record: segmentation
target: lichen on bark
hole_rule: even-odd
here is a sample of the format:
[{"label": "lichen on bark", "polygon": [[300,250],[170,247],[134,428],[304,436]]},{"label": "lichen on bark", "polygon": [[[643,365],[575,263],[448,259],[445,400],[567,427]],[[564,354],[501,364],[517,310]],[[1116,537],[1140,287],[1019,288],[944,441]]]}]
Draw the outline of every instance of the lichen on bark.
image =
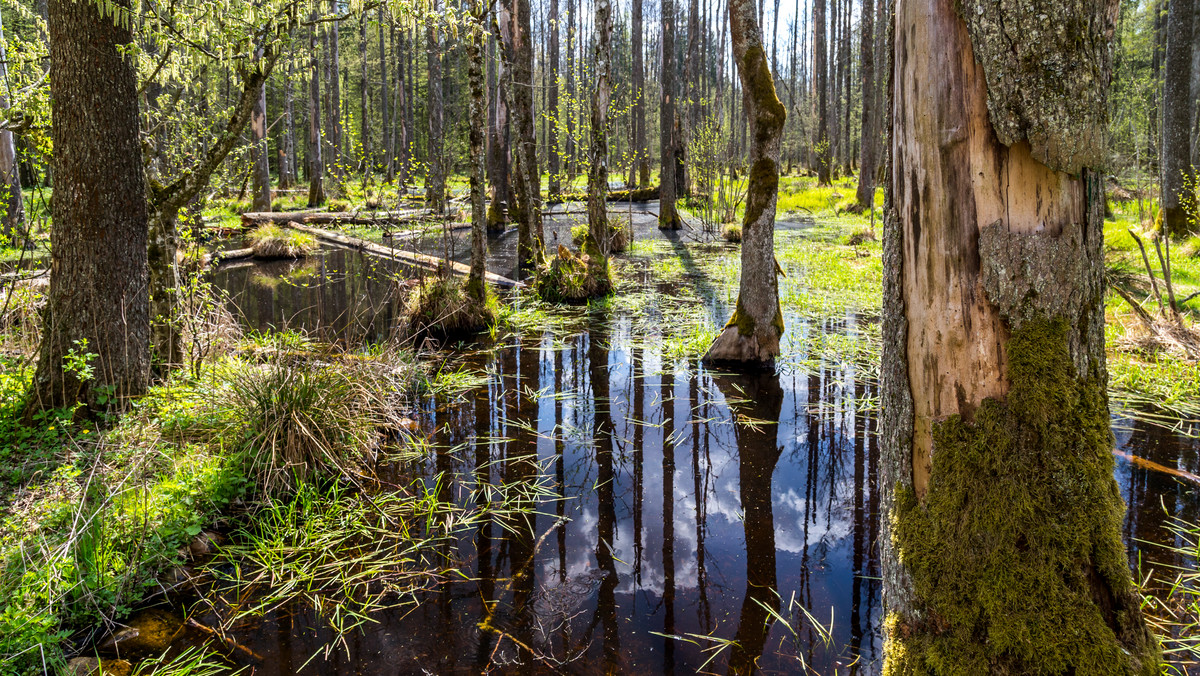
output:
[{"label": "lichen on bark", "polygon": [[911,487],[897,486],[890,527],[892,540],[910,577],[919,606],[904,618],[894,613],[888,620],[885,676],[920,674],[1071,674],[1075,676],[1158,673],[1161,657],[1157,643],[1145,625],[1120,538],[1124,507],[1114,478],[1105,388],[1099,371],[1079,379],[1069,357],[1067,320],[1029,317],[1013,334],[1008,347],[1011,388],[1005,400],[987,399],[968,420],[956,415],[934,425],[935,461],[927,495],[919,502]]},{"label": "lichen on bark", "polygon": [[967,26],[975,57],[986,75],[989,118],[999,141],[1009,147],[1023,139],[1029,140],[1034,158],[1053,169],[1077,175],[1084,166],[1095,169],[1105,167],[1108,120],[1106,90],[1110,77],[1116,4],[1105,0],[956,0],[956,8]]}]

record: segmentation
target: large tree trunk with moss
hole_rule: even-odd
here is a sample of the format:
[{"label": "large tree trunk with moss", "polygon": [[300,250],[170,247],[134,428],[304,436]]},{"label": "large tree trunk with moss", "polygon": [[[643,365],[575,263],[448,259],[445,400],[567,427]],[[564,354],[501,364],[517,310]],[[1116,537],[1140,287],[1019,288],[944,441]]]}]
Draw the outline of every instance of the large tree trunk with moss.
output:
[{"label": "large tree trunk with moss", "polygon": [[[430,18],[426,27],[427,53],[428,128],[425,191],[426,206],[436,214],[444,214],[446,206],[446,180],[444,167],[443,110],[443,92],[440,31],[434,24],[434,19]],[[438,12],[438,2],[434,1],[431,12]]]},{"label": "large tree trunk with moss", "polygon": [[774,358],[779,355],[779,344],[784,328],[778,297],[777,265],[773,248],[773,236],[778,188],[779,162],[786,111],[777,96],[755,13],[755,0],[730,0],[729,11],[732,50],[743,90],[751,142],[749,150],[750,172],[748,182],[741,255],[741,273],[737,303],[733,315],[704,356],[704,361],[750,367],[773,366]]},{"label": "large tree trunk with moss", "polygon": [[1167,23],[1167,41],[1164,69],[1162,118],[1161,170],[1161,202],[1163,225],[1166,231],[1174,236],[1185,234],[1193,227],[1189,222],[1188,205],[1183,197],[1186,190],[1194,190],[1194,170],[1191,164],[1191,112],[1196,103],[1191,97],[1192,50],[1194,49],[1193,24],[1194,0],[1172,0],[1169,4]]},{"label": "large tree trunk with moss", "polygon": [[470,118],[469,135],[471,168],[470,181],[470,191],[472,214],[472,243],[469,278],[467,286],[468,292],[478,302],[485,303],[487,291],[484,281],[486,258],[486,215],[485,136],[487,129],[487,95],[482,66],[487,32],[485,24],[488,14],[482,1],[478,1],[472,11],[475,23],[468,27],[471,32],[468,44],[468,81],[470,92]]},{"label": "large tree trunk with moss", "polygon": [[608,150],[607,122],[611,93],[612,24],[612,8],[610,0],[594,0],[596,42],[592,66],[595,83],[591,104],[591,154],[587,205],[589,230],[584,249],[589,258],[588,273],[595,283],[594,292],[597,296],[608,295],[612,289],[609,267],[609,257],[612,247],[612,238],[607,218],[608,170],[607,164]]},{"label": "large tree trunk with moss", "polygon": [[[309,121],[308,174],[309,188],[307,205],[312,208],[325,203],[325,194],[323,180],[324,164],[322,154],[323,144],[321,136],[320,101],[320,63],[316,37],[317,33],[316,25],[310,26],[309,44],[311,63],[309,94]],[[309,17],[314,21],[318,15],[315,9]]]},{"label": "large tree trunk with moss", "polygon": [[[59,197],[53,200],[52,258],[50,284],[42,342],[29,411],[68,406],[80,401],[95,407],[145,392],[149,375],[149,325],[146,192],[139,136],[136,74],[122,50],[134,40],[127,22],[116,22],[93,2],[50,0],[49,9],[50,76],[53,107],[52,131],[55,192]],[[117,0],[118,11],[130,12],[129,2]],[[90,376],[80,362],[86,358]]]},{"label": "large tree trunk with moss", "polygon": [[1142,618],[1119,532],[1124,509],[1114,478],[1104,353],[1103,164],[1115,0],[1039,0],[1016,7],[998,0],[899,0],[894,17],[891,163],[884,237],[884,346],[881,372],[884,536],[885,674],[1157,674],[1159,650]]},{"label": "large tree trunk with moss", "polygon": [[659,227],[665,229],[678,229],[683,226],[676,209],[677,190],[676,173],[677,132],[675,90],[675,51],[676,13],[674,0],[662,0],[661,7],[662,30],[661,35],[662,63],[661,72],[660,139],[660,198]]}]

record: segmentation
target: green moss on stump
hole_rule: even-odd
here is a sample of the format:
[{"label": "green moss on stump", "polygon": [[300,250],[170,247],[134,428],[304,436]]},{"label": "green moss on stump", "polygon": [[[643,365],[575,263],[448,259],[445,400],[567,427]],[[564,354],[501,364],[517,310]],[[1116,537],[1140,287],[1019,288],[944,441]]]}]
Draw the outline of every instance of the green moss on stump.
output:
[{"label": "green moss on stump", "polygon": [[1064,320],[1035,319],[1014,332],[1008,346],[1011,389],[1005,401],[986,400],[968,421],[957,415],[934,425],[933,468],[926,497],[920,502],[911,488],[899,487],[891,525],[900,558],[910,574],[914,595],[922,604],[908,624],[895,615],[888,617],[885,676],[929,674],[973,676],[983,674],[1106,676],[1118,674],[1158,674],[1161,652],[1142,620],[1120,535],[1124,507],[1113,475],[1112,441],[1103,382],[1097,377],[1077,381],[1067,346],[1069,327]]}]

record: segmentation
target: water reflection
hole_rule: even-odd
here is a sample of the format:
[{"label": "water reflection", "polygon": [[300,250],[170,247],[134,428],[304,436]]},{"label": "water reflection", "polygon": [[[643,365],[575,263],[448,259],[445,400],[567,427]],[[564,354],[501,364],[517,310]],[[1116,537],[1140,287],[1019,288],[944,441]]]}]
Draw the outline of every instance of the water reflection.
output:
[{"label": "water reflection", "polygon": [[[434,673],[781,673],[878,673],[881,658],[876,428],[873,385],[849,363],[821,363],[811,372],[784,369],[778,376],[750,378],[710,373],[693,362],[663,358],[657,339],[637,333],[632,316],[594,317],[589,331],[568,337],[547,334],[516,338],[495,351],[461,357],[458,366],[487,374],[486,384],[460,397],[423,401],[423,423],[433,445],[422,472],[449,499],[477,502],[509,500],[535,507],[528,517],[486,521],[457,545],[470,579],[438,588],[415,610],[385,613],[327,661],[319,657],[299,668],[331,638],[310,611],[283,613],[237,639],[265,657],[257,673],[365,674]],[[344,316],[342,326],[365,336],[386,326],[395,307],[375,295],[380,279],[353,279],[354,252],[322,258],[315,273],[324,280],[319,290],[281,287],[271,294],[228,285],[252,326],[275,325],[301,317],[309,328]],[[1119,459],[1115,475],[1130,506],[1124,532],[1133,556],[1159,564],[1178,563],[1175,556],[1142,542],[1170,542],[1163,511],[1198,520],[1197,487]],[[1200,444],[1120,415],[1114,424],[1119,448],[1168,466],[1200,474]],[[792,332],[854,331],[853,323],[806,324],[800,317],[787,317]],[[796,604],[832,626],[832,643],[826,647]],[[516,489],[536,477],[543,489],[523,492]]]}]

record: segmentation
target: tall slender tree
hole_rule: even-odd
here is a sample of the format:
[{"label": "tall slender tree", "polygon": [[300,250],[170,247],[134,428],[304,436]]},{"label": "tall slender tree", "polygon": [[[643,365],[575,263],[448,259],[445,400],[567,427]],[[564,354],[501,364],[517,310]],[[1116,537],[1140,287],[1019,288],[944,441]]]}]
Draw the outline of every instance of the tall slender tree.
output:
[{"label": "tall slender tree", "polygon": [[[1104,334],[1104,181],[1111,47],[1118,0],[1035,0],[1017,6],[1000,0],[897,0],[894,21],[891,164],[884,230],[883,360],[881,374],[881,494],[886,657],[883,673],[1158,674],[1159,648],[1144,622],[1121,537],[1124,508],[1113,475],[1112,437],[1107,403]],[[1037,17],[1038,39],[1029,39],[1029,17]]]},{"label": "tall slender tree", "polygon": [[[327,142],[331,150],[330,156],[326,161],[332,164],[335,176],[340,179],[345,169],[344,138],[341,116],[340,37],[339,21],[335,20],[328,22],[327,80],[328,92],[328,121]],[[338,13],[338,0],[329,0],[329,11],[331,16],[336,17]]]},{"label": "tall slender tree", "polygon": [[611,96],[611,74],[613,22],[611,0],[594,0],[595,24],[595,47],[592,63],[595,82],[591,104],[591,149],[588,198],[588,214],[589,230],[585,250],[589,257],[589,274],[595,281],[595,295],[608,295],[612,290],[608,258],[612,248],[612,236],[607,217],[608,167],[608,115]]},{"label": "tall slender tree", "polygon": [[643,0],[632,0],[631,33],[632,86],[633,106],[633,157],[637,186],[641,189],[648,189],[650,178],[650,163],[646,132],[646,107],[645,70],[643,52]]},{"label": "tall slender tree", "polygon": [[782,136],[786,118],[786,111],[777,95],[754,10],[755,0],[729,0],[729,17],[732,50],[744,94],[743,98],[750,126],[749,173],[741,255],[741,275],[734,313],[703,358],[706,363],[727,363],[750,368],[772,366],[780,351],[779,342],[785,329],[778,297],[777,264],[774,254],[773,241]]},{"label": "tall slender tree", "polygon": [[675,87],[675,55],[676,13],[674,0],[661,0],[661,66],[660,145],[660,195],[659,228],[672,230],[682,228],[682,222],[676,209],[677,189],[676,171],[677,137]]},{"label": "tall slender tree", "polygon": [[817,122],[815,142],[815,154],[818,176],[818,185],[824,186],[830,184],[831,165],[828,100],[828,73],[826,35],[827,22],[826,15],[826,0],[814,0],[813,9],[813,23],[814,29],[813,44],[815,76],[814,81],[817,97]]},{"label": "tall slender tree", "polygon": [[[425,190],[425,199],[427,207],[437,214],[444,213],[446,206],[446,181],[444,163],[443,117],[444,113],[442,65],[442,42],[440,33],[435,21],[431,19],[426,26],[427,58],[427,105],[428,127]],[[439,3],[434,0],[431,13],[437,14]]]},{"label": "tall slender tree", "polygon": [[873,208],[875,191],[875,175],[877,156],[877,134],[874,127],[876,101],[875,97],[874,42],[874,0],[862,0],[860,26],[861,116],[861,126],[860,145],[861,154],[859,179],[856,194],[856,206],[859,211]]},{"label": "tall slender tree", "polygon": [[1163,87],[1161,161],[1161,212],[1165,231],[1174,236],[1183,235],[1190,228],[1184,193],[1188,187],[1194,190],[1195,173],[1191,163],[1191,111],[1197,104],[1191,97],[1191,82],[1192,52],[1194,48],[1193,23],[1194,0],[1171,0],[1168,7]]},{"label": "tall slender tree", "polygon": [[[0,208],[3,212],[0,216],[0,240],[7,246],[14,246],[22,235],[24,220],[24,208],[20,176],[18,169],[15,139],[13,131],[7,128],[0,131]],[[0,20],[0,83],[7,92],[9,79],[7,53],[5,45],[3,24]],[[9,95],[0,95],[0,110],[6,110],[10,107]]]},{"label": "tall slender tree", "polygon": [[[321,131],[321,109],[320,100],[321,86],[320,77],[321,63],[317,40],[317,25],[314,23],[309,30],[310,69],[308,110],[309,123],[307,176],[309,184],[308,207],[323,205],[326,199],[323,178],[324,167],[323,150],[323,141]],[[315,22],[319,13],[315,6],[310,17],[311,21]]]},{"label": "tall slender tree", "polygon": [[[487,218],[488,230],[501,231],[505,230],[506,209],[513,203],[509,170],[510,151],[507,96],[508,67],[506,58],[489,59],[489,78],[492,84],[490,98],[491,105],[489,110],[487,160],[490,201]],[[502,52],[510,38],[506,37],[511,27],[509,22],[495,21],[493,44],[500,44]]]},{"label": "tall slender tree", "polygon": [[[105,12],[96,2],[50,0],[48,10],[54,177],[57,199],[53,199],[52,262],[42,342],[28,412],[83,403],[97,408],[113,398],[120,399],[144,393],[149,377],[148,217],[146,183],[140,146],[136,72],[123,51],[132,41],[129,0],[114,0]],[[90,370],[79,365],[85,359]]]},{"label": "tall slender tree", "polygon": [[487,90],[482,67],[487,37],[487,12],[485,0],[473,0],[471,11],[473,22],[469,27],[470,32],[467,45],[468,57],[468,81],[470,93],[470,115],[469,136],[471,172],[470,177],[470,192],[472,215],[470,272],[466,289],[472,299],[481,306],[486,303],[487,291],[485,283],[486,247],[486,171],[485,137],[487,132]]},{"label": "tall slender tree", "polygon": [[[266,83],[264,80],[259,87],[251,114],[250,125],[252,139],[251,154],[253,181],[253,192],[252,209],[257,212],[267,212],[271,210],[271,194],[266,115]],[[256,61],[263,61],[261,48],[256,54]]]},{"label": "tall slender tree", "polygon": [[548,193],[551,199],[557,198],[561,191],[560,171],[560,145],[558,137],[558,123],[560,118],[558,81],[559,45],[559,0],[549,0],[549,14],[546,29],[549,33],[549,48],[547,69],[549,73],[548,102],[547,115],[550,121],[549,128],[548,155]]}]

